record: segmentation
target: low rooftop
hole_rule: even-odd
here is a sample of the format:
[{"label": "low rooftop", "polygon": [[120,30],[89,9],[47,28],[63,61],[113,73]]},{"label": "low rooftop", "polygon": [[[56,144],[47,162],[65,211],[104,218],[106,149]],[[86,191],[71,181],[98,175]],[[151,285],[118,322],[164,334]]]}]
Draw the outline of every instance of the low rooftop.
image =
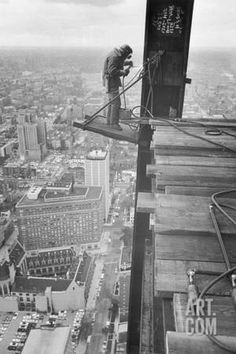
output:
[{"label": "low rooftop", "polygon": [[15,281],[12,288],[12,292],[17,292],[40,293],[44,292],[47,287],[51,287],[53,292],[54,291],[65,291],[69,286],[71,282],[71,280],[67,280],[54,278],[24,277],[16,276]]},{"label": "low rooftop", "polygon": [[86,157],[86,159],[91,160],[103,160],[105,159],[107,155],[107,151],[100,149],[97,149],[90,151]]},{"label": "low rooftop", "polygon": [[73,200],[77,199],[86,200],[90,200],[99,199],[102,192],[102,187],[96,187],[91,186],[87,187],[74,187],[72,191],[70,193],[61,191],[54,191],[54,192],[43,189],[36,200],[32,200],[27,197],[26,193],[17,204],[16,206],[17,208],[22,207],[34,206],[52,202],[53,203],[60,202],[68,200]]},{"label": "low rooftop", "polygon": [[70,333],[70,329],[67,325],[66,327],[59,327],[51,329],[32,329],[25,344],[22,354],[43,354],[47,353],[54,354],[64,354],[66,348]]}]

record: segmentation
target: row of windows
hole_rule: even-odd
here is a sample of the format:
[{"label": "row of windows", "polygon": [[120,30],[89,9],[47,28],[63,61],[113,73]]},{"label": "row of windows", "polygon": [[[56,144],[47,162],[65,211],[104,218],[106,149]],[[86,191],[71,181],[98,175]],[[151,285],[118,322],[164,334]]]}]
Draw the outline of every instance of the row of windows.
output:
[{"label": "row of windows", "polygon": [[67,221],[68,222],[84,222],[88,223],[89,222],[93,222],[100,219],[98,213],[94,213],[93,215],[82,214],[76,215],[72,215],[70,214],[66,215],[62,215],[59,217],[54,218],[54,219],[47,216],[43,217],[39,217],[32,219],[27,218],[20,224],[23,225],[40,224],[42,223],[50,225]]},{"label": "row of windows", "polygon": [[61,263],[62,264],[66,263],[70,263],[72,260],[70,258],[66,259],[62,258],[60,259],[48,259],[47,262],[44,260],[41,261],[37,260],[34,262],[30,261],[29,263],[29,267],[34,267],[46,265],[48,264],[49,265]]},{"label": "row of windows", "polygon": [[94,242],[99,240],[99,237],[97,236],[92,236],[90,237],[84,237],[68,239],[68,238],[58,240],[51,240],[46,238],[44,239],[40,239],[34,240],[30,239],[30,240],[25,239],[24,241],[24,245],[25,243],[27,249],[32,249],[46,247],[52,246],[52,242],[54,247],[59,246],[64,246],[69,244],[74,245],[72,244],[77,244],[90,242]]},{"label": "row of windows", "polygon": [[[32,300],[28,297],[26,297],[26,301],[28,302],[35,301],[34,297]],[[24,302],[24,298],[22,297],[20,297],[20,302]]]},{"label": "row of windows", "polygon": [[65,237],[82,236],[83,234],[86,235],[90,235],[99,230],[101,230],[101,227],[98,228],[98,226],[93,226],[95,227],[88,227],[90,228],[85,227],[75,228],[77,229],[71,228],[73,227],[63,229],[55,230],[47,229],[43,229],[39,230],[31,229],[24,231],[21,232],[21,235],[29,235],[30,237],[34,236],[41,237],[46,236],[47,238],[51,236],[56,238]]},{"label": "row of windows", "polygon": [[71,226],[73,225],[77,227],[82,225],[93,226],[93,225],[98,223],[100,219],[96,217],[94,217],[90,219],[89,220],[81,218],[75,220],[73,219],[60,219],[60,221],[54,222],[50,222],[47,220],[43,220],[36,222],[29,222],[29,221],[24,224],[20,225],[21,228],[24,229],[27,227],[42,228],[42,227],[46,228],[65,227]]},{"label": "row of windows", "polygon": [[54,268],[52,267],[36,269],[31,269],[30,272],[31,275],[38,275],[50,273],[66,272],[68,270],[68,266],[62,266],[60,267],[54,267]]},{"label": "row of windows", "polygon": [[50,272],[59,271],[63,271],[67,269],[68,269],[69,265],[65,266],[67,265],[61,265],[63,266],[59,266],[44,268],[36,269],[32,269],[29,271],[34,272],[35,270],[36,274],[38,272]]},{"label": "row of windows", "polygon": [[35,243],[44,241],[53,242],[59,242],[61,245],[62,241],[64,246],[68,246],[68,244],[73,244],[73,242],[77,243],[78,242],[76,241],[90,239],[88,240],[97,239],[99,235],[92,233],[83,233],[82,235],[70,234],[57,236],[48,234],[46,235],[38,235],[38,236],[32,233],[31,232],[30,237],[23,237],[23,234],[22,236],[23,242],[29,244],[27,243],[33,242]]},{"label": "row of windows", "polygon": [[100,201],[96,202],[90,202],[88,201],[83,203],[79,202],[75,203],[72,202],[71,201],[69,205],[54,205],[51,207],[46,206],[41,208],[29,208],[19,209],[19,214],[23,216],[24,215],[30,215],[46,213],[55,213],[55,210],[59,212],[62,211],[71,211],[78,210],[91,209],[99,207],[100,203]]},{"label": "row of windows", "polygon": [[[31,230],[36,232],[39,231],[46,231],[46,232],[50,231],[55,233],[56,232],[59,230],[63,230],[65,231],[69,229],[75,231],[83,229],[92,229],[97,226],[97,224],[93,224],[87,225],[83,223],[81,224],[74,224],[74,225],[66,223],[67,224],[61,225],[48,226],[34,227],[29,227],[26,229],[31,231]],[[26,231],[24,228],[23,231]]]},{"label": "row of windows", "polygon": [[[32,233],[30,238],[26,237],[22,237],[24,243],[47,241],[50,242],[50,241],[55,242],[64,242],[64,245],[67,246],[68,244],[69,243],[70,244],[79,240],[93,239],[97,239],[99,237],[93,233],[87,234],[89,233],[84,233],[81,235],[71,234],[63,235],[56,237],[53,235],[40,235],[37,237],[33,237],[36,236]],[[74,241],[73,242],[68,242],[70,241]]]}]

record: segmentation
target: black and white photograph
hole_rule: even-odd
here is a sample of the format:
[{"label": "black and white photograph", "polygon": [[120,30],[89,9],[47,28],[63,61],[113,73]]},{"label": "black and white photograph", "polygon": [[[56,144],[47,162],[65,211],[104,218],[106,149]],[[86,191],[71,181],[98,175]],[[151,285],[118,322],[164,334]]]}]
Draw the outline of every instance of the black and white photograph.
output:
[{"label": "black and white photograph", "polygon": [[223,354],[236,353],[236,0],[0,0],[0,354]]}]

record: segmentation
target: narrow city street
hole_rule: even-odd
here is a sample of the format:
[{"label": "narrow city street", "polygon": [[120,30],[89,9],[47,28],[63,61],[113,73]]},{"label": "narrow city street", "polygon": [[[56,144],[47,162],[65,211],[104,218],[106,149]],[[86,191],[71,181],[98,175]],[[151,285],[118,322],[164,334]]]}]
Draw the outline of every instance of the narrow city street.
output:
[{"label": "narrow city street", "polygon": [[106,226],[106,236],[104,239],[107,245],[107,251],[101,255],[96,256],[96,266],[87,305],[87,310],[92,310],[95,315],[95,320],[92,334],[87,353],[90,354],[98,354],[105,353],[107,337],[105,330],[106,325],[109,320],[109,309],[112,304],[112,299],[114,296],[114,285],[118,276],[118,267],[121,249],[121,243],[120,238],[122,234],[121,230],[122,228],[122,223],[118,220],[113,226]]},{"label": "narrow city street", "polygon": [[91,285],[87,302],[86,309],[91,311],[95,310],[96,300],[98,290],[99,286],[99,281],[102,273],[104,262],[102,258],[96,258],[96,262],[95,260],[96,266],[94,272],[93,279]]}]

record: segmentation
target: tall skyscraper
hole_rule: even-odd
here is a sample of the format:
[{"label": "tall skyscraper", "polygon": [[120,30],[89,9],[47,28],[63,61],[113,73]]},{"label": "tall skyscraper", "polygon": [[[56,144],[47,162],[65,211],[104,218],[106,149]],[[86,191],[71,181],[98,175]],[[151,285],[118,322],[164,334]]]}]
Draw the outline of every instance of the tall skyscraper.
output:
[{"label": "tall skyscraper", "polygon": [[19,153],[21,159],[30,161],[35,160],[41,161],[47,153],[46,140],[46,124],[44,120],[36,118],[24,111],[21,111],[18,116],[18,123],[17,128],[19,143]]},{"label": "tall skyscraper", "polygon": [[109,212],[110,201],[109,192],[109,175],[110,171],[109,166],[109,149],[104,150],[100,149],[96,149],[98,150],[93,150],[89,152],[86,158],[85,165],[85,185],[96,186],[101,186],[103,189],[104,216],[106,220]]}]

